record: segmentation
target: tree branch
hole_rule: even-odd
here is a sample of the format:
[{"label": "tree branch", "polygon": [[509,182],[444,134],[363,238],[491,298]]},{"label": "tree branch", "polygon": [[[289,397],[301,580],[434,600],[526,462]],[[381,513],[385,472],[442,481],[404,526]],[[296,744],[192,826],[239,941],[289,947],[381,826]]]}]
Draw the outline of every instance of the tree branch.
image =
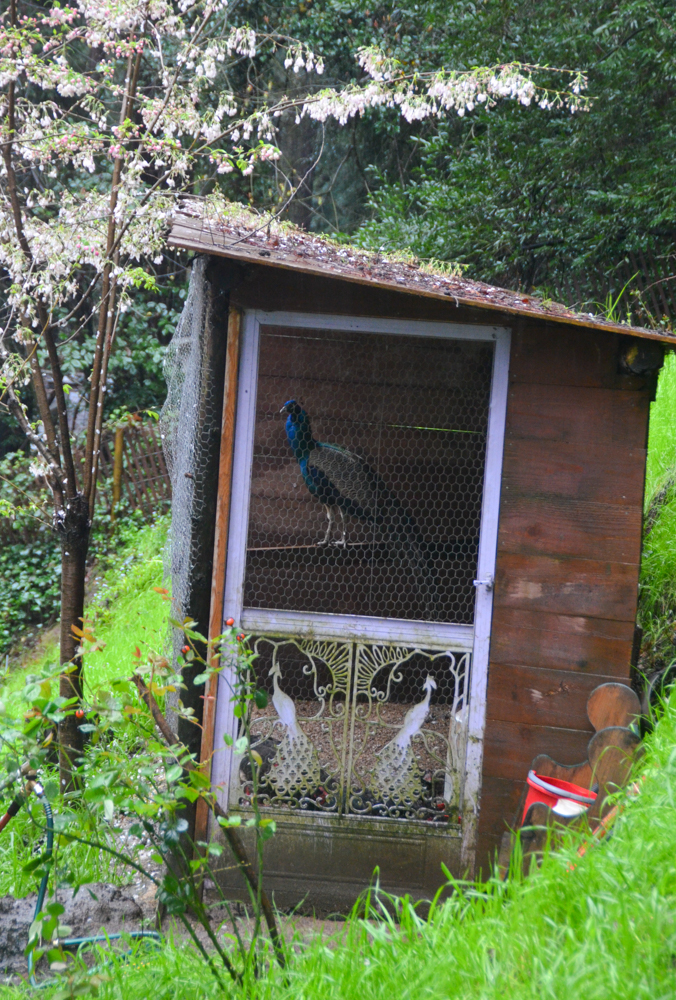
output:
[{"label": "tree branch", "polygon": [[41,419],[44,427],[47,440],[47,445],[55,463],[59,464],[59,454],[56,434],[45,386],[43,373],[37,355],[37,343],[32,340],[26,340],[27,360],[30,365],[33,387]]},{"label": "tree branch", "polygon": [[11,386],[7,386],[6,391],[8,399],[8,407],[16,419],[29,442],[34,445],[37,451],[47,464],[52,472],[58,474],[59,470],[58,466],[55,466],[53,459],[41,438],[32,429],[20,400]]},{"label": "tree branch", "polygon": [[71,446],[67,409],[60,362],[49,319],[48,317],[42,331],[49,357],[57,408],[61,450],[65,471],[67,486],[67,493],[70,498],[75,498],[78,492],[75,468]]},{"label": "tree branch", "polygon": [[[96,430],[98,410],[103,408],[103,394],[102,371],[105,365],[104,358],[110,325],[115,306],[115,282],[111,282],[113,267],[118,258],[113,256],[116,243],[116,226],[115,217],[124,160],[123,156],[117,156],[114,162],[110,196],[106,253],[107,262],[104,268],[95,352],[92,367],[90,396],[85,456],[84,493],[90,508],[90,517],[92,517],[96,490],[96,472],[98,465],[98,447]],[[125,92],[120,113],[120,128],[124,124],[135,97],[143,49],[139,48],[134,61],[131,52],[128,59]]]}]

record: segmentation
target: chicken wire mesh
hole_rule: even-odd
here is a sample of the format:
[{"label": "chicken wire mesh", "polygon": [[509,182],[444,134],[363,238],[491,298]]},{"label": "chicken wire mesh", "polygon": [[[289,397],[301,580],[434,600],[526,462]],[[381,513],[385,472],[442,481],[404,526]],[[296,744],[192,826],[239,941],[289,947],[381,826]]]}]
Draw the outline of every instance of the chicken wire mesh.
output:
[{"label": "chicken wire mesh", "polygon": [[[209,331],[207,320],[209,286],[207,258],[197,258],[193,262],[188,292],[183,310],[168,349],[164,365],[167,395],[160,417],[160,433],[172,489],[171,527],[166,569],[171,578],[173,615],[180,620],[191,617],[206,631],[208,621],[213,543],[213,531],[222,411],[224,344],[214,344],[221,336],[219,329]],[[175,628],[173,639],[175,656],[185,641],[182,633]],[[195,742],[199,742],[199,728],[193,725],[190,730]]]},{"label": "chicken wire mesh", "polygon": [[186,611],[190,577],[191,526],[195,512],[199,509],[199,497],[195,497],[195,450],[192,445],[197,435],[200,385],[202,377],[202,347],[205,311],[205,260],[199,257],[193,264],[186,301],[164,360],[163,372],[167,388],[167,394],[160,416],[159,427],[166,463],[172,486],[172,519],[168,551],[169,561],[168,569],[172,585],[172,598],[176,615],[182,616]]},{"label": "chicken wire mesh", "polygon": [[244,598],[245,607],[472,624],[493,349],[487,342],[270,327],[261,328],[256,416]]},{"label": "chicken wire mesh", "polygon": [[[256,793],[262,806],[359,817],[416,820],[448,825],[459,822],[462,809],[470,652],[430,643],[417,647],[397,638],[397,619],[472,625],[493,357],[493,343],[262,325],[260,332],[244,597],[245,608],[373,617],[392,620],[390,641],[368,641],[368,623],[362,641],[255,634],[250,640],[257,685],[270,694],[268,707],[253,709],[250,733],[259,760],[258,791],[247,755],[233,762],[230,801],[233,806],[247,807]],[[321,625],[330,634],[330,618]]]}]

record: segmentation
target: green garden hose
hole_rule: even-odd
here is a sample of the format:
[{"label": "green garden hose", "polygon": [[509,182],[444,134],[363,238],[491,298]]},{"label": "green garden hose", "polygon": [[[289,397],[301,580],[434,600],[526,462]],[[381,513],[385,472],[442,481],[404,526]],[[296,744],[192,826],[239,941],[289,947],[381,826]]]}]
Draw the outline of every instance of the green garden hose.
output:
[{"label": "green garden hose", "polygon": [[[159,933],[148,931],[137,931],[124,934],[99,935],[79,938],[70,938],[59,941],[63,948],[79,948],[85,945],[106,942],[123,938],[137,939],[142,938],[159,942],[163,939]],[[54,824],[52,810],[41,785],[36,783],[34,789],[36,795],[41,802],[45,814],[46,824],[46,835],[45,860],[51,858],[53,852],[54,832]],[[53,984],[59,980],[52,979],[38,983],[35,977],[33,957],[33,950],[28,955],[28,964],[29,980],[32,987],[40,988]],[[48,884],[49,872],[43,875],[38,892],[35,911],[33,921],[42,910]]]}]

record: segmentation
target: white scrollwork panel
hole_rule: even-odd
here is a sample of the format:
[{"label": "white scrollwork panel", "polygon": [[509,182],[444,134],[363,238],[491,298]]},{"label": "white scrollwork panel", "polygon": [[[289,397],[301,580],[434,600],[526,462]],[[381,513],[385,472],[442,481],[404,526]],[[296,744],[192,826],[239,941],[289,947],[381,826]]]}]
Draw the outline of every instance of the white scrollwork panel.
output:
[{"label": "white scrollwork panel", "polygon": [[415,819],[439,822],[457,821],[461,808],[465,732],[464,703],[469,654],[399,646],[377,646],[357,645],[353,696],[351,754],[349,769],[349,811],[386,817]]},{"label": "white scrollwork panel", "polygon": [[[461,812],[466,736],[466,697],[470,654],[464,652],[397,645],[264,636],[251,639],[258,685],[267,688],[271,700],[265,709],[254,709],[251,721],[252,747],[260,758],[259,803],[264,806],[387,818],[424,820],[444,824],[457,822]],[[231,803],[246,806],[251,800],[253,786],[248,757],[236,763],[237,780],[231,794]]]}]

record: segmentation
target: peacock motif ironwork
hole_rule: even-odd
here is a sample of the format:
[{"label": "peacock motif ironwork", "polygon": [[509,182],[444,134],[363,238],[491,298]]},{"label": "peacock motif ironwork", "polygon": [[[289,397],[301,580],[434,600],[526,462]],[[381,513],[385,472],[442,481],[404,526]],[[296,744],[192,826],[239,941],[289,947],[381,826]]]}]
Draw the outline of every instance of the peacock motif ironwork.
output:
[{"label": "peacock motif ironwork", "polygon": [[278,686],[281,675],[280,665],[276,661],[270,671],[273,681],[272,703],[285,730],[284,735],[271,762],[271,768],[269,780],[277,797],[282,798],[309,795],[320,785],[320,767],[317,753],[311,741],[299,726],[297,720],[295,702]]},{"label": "peacock motif ironwork", "polygon": [[421,730],[428,714],[432,692],[438,685],[432,676],[428,675],[423,686],[425,694],[423,700],[408,710],[403,723],[393,740],[378,752],[378,760],[374,772],[374,789],[378,797],[384,802],[412,809],[423,797],[423,776],[415,758],[412,746],[412,740]]},{"label": "peacock motif ironwork", "polygon": [[[263,761],[258,784],[259,803],[264,806],[358,816],[422,820],[445,824],[457,822],[461,811],[466,733],[466,687],[469,669],[469,653],[391,644],[264,636],[252,638],[258,682],[272,684],[269,707],[256,710],[250,724],[252,746]],[[231,800],[242,807],[250,803],[254,788],[243,757]]]},{"label": "peacock motif ironwork", "polygon": [[[261,805],[338,813],[341,799],[340,781],[344,766],[347,717],[346,704],[349,685],[351,649],[347,644],[330,640],[296,640],[283,637],[259,636],[252,640],[257,667],[268,658],[272,662],[266,676],[272,680],[271,704],[266,708],[255,712],[250,723],[252,746],[263,761],[259,778],[259,800]],[[288,695],[290,670],[286,670],[285,691],[280,685],[283,675],[280,659],[286,654],[302,658],[301,677],[305,684],[305,697]],[[239,779],[232,792],[232,803],[247,806],[254,791],[245,756],[238,764]]]}]

